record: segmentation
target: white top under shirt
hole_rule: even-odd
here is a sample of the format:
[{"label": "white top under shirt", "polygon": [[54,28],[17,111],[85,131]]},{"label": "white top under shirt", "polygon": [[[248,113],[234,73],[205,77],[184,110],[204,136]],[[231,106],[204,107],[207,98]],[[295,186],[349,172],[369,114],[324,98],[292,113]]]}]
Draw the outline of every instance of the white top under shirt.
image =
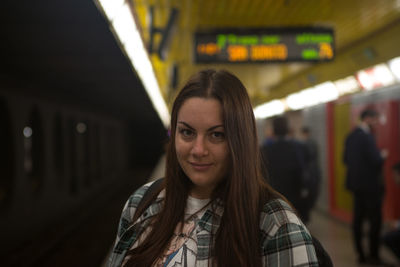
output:
[{"label": "white top under shirt", "polygon": [[[188,197],[185,210],[185,221],[181,232],[181,223],[178,223],[175,229],[174,234],[166,250],[153,266],[160,267],[166,267],[192,266],[196,266],[197,244],[196,230],[198,227],[198,223],[206,211],[205,206],[209,203],[210,199],[199,199],[189,196]],[[144,240],[151,229],[146,229],[139,239],[132,247],[132,249],[138,246],[140,242]],[[124,259],[123,267],[129,258],[129,257],[129,256]]]}]

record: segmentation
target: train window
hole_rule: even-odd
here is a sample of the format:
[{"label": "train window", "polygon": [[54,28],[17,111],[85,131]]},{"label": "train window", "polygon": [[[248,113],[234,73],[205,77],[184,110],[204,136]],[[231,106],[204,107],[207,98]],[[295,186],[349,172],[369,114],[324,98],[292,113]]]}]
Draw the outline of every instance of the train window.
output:
[{"label": "train window", "polygon": [[83,148],[84,154],[83,158],[84,166],[85,184],[88,186],[90,186],[91,182],[90,167],[90,138],[89,138],[91,130],[90,124],[88,122],[84,122],[86,123],[86,132],[82,135],[83,141]]},{"label": "train window", "polygon": [[5,98],[0,97],[0,150],[0,171],[1,175],[0,184],[0,210],[5,210],[10,206],[13,193],[14,185],[14,145],[13,147],[14,142],[13,138],[11,121],[6,104]]},{"label": "train window", "polygon": [[91,140],[92,144],[91,147],[93,151],[92,152],[93,157],[92,160],[93,160],[93,164],[91,165],[92,169],[92,176],[96,179],[100,179],[102,178],[100,169],[101,163],[101,145],[100,132],[100,128],[98,124],[97,123],[93,125],[92,136]]},{"label": "train window", "polygon": [[59,183],[60,185],[64,176],[64,157],[65,153],[64,146],[63,122],[62,117],[60,113],[57,113],[54,119],[53,129],[54,137],[53,149],[54,167],[56,174],[60,179],[59,178]]},{"label": "train window", "polygon": [[89,162],[90,164],[89,157],[89,126],[87,122],[83,121],[76,123],[77,141],[77,145],[78,153],[77,153],[79,181],[83,181],[84,186],[90,186],[91,182],[90,176],[89,173]]},{"label": "train window", "polygon": [[107,132],[106,136],[107,140],[107,171],[105,171],[109,174],[113,174],[116,170],[117,159],[116,158],[116,144],[118,140],[116,140],[116,135],[115,128],[111,126],[107,127]]},{"label": "train window", "polygon": [[84,165],[85,171],[84,171],[87,185],[90,186],[91,182],[92,182],[91,167],[92,166],[91,161],[91,153],[90,155],[91,147],[90,138],[92,129],[91,126],[92,125],[88,122],[86,122],[87,128],[86,132],[83,136],[84,142]]},{"label": "train window", "polygon": [[72,195],[76,195],[78,192],[78,185],[76,157],[77,153],[76,144],[76,132],[75,128],[76,126],[74,120],[75,119],[69,118],[67,122],[67,126],[68,132],[67,130],[68,138],[68,146],[70,149],[69,153],[70,169],[69,189],[69,193]]},{"label": "train window", "polygon": [[29,179],[29,182],[31,190],[35,195],[39,194],[43,186],[44,176],[44,154],[43,131],[40,114],[36,106],[31,111],[29,119],[26,125],[23,130],[24,144],[24,169],[26,174]]}]

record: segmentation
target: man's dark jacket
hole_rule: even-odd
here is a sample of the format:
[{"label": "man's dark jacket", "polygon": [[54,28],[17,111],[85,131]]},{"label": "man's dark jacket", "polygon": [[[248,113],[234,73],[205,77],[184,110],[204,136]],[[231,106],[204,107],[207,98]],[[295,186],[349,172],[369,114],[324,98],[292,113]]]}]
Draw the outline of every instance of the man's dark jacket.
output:
[{"label": "man's dark jacket", "polygon": [[372,134],[366,132],[358,127],[352,131],[347,138],[345,143],[344,162],[347,166],[347,174],[346,187],[353,192],[376,192],[383,189],[382,171],[383,159],[378,148],[377,148],[375,140]]},{"label": "man's dark jacket", "polygon": [[301,190],[304,184],[303,179],[302,153],[301,144],[294,141],[283,138],[278,138],[278,139],[263,146],[261,150],[265,164],[269,173],[264,176],[269,178],[268,179],[269,184],[276,190],[282,194],[294,205],[297,210],[301,210]]}]

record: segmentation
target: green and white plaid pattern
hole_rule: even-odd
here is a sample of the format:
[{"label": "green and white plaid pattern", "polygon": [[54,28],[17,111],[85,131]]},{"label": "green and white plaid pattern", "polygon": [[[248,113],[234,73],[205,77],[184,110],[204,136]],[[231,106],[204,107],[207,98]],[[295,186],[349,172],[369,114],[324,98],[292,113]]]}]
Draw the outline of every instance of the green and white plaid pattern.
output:
[{"label": "green and white plaid pattern", "polygon": [[[272,200],[264,205],[260,218],[260,224],[261,246],[260,250],[262,257],[263,266],[283,267],[290,266],[302,267],[311,266],[318,266],[318,262],[310,234],[299,218],[295,214],[288,204],[282,200]],[[151,183],[148,183],[140,188],[129,198],[124,207],[119,226],[115,245],[109,260],[109,266],[121,266],[126,253],[136,241],[138,237],[148,225],[149,220],[146,219],[159,213],[164,195],[162,191],[154,203],[144,212],[134,225],[131,221],[135,212],[136,208],[144,194],[149,187]],[[197,238],[198,246],[197,250],[196,267],[208,266],[209,260],[209,252],[211,245],[211,236],[216,234],[218,229],[223,211],[222,203],[218,202],[213,206],[207,209],[204,215],[199,222],[197,234]]]}]

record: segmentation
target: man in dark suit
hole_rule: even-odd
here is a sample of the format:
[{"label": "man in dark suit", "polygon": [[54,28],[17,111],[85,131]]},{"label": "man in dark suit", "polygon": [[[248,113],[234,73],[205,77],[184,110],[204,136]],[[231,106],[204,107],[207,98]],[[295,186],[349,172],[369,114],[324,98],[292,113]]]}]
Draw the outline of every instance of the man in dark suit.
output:
[{"label": "man in dark suit", "polygon": [[[358,262],[376,265],[382,264],[379,256],[380,238],[380,234],[382,223],[382,203],[384,191],[384,187],[382,175],[382,169],[384,158],[388,155],[386,150],[380,151],[377,147],[372,131],[374,126],[378,123],[378,113],[370,109],[365,109],[360,116],[360,124],[348,136],[345,143],[344,162],[347,167],[346,187],[353,193],[354,206],[353,211],[353,223],[352,228],[355,245],[358,255]],[[369,257],[366,257],[362,245],[362,227],[365,220],[369,221]]]}]

